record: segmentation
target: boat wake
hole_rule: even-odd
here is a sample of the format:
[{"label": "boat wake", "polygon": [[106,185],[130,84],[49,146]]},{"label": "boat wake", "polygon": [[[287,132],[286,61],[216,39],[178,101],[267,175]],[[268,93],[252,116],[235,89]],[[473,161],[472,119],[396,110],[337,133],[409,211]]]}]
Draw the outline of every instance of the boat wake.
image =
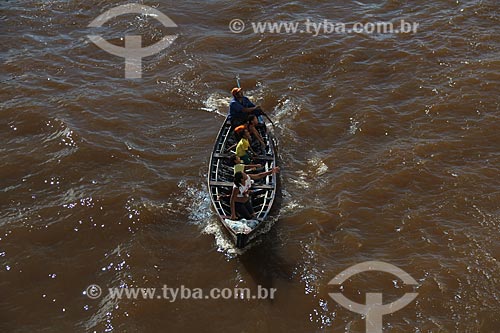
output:
[{"label": "boat wake", "polygon": [[244,249],[237,249],[229,238],[225,234],[223,228],[217,220],[211,206],[209,194],[205,186],[197,187],[190,185],[185,181],[181,181],[178,186],[180,187],[185,194],[181,195],[183,204],[187,208],[188,212],[189,222],[198,226],[203,234],[214,235],[216,245],[219,252],[227,253],[229,255],[239,255],[244,253]]},{"label": "boat wake", "polygon": [[197,187],[190,185],[185,181],[180,181],[178,186],[183,191],[183,195],[180,195],[183,206],[187,208],[188,212],[189,222],[197,226],[201,229],[201,233],[214,236],[217,251],[224,253],[230,257],[235,257],[244,254],[245,252],[261,243],[260,236],[269,232],[280,216],[274,216],[264,222],[266,224],[256,233],[256,239],[246,246],[240,249],[236,247],[234,243],[226,234],[222,226],[218,221],[212,209],[208,192],[204,186]]},{"label": "boat wake", "polygon": [[214,93],[209,95],[207,99],[203,101],[204,106],[200,108],[202,109],[201,110],[209,112],[218,114],[222,116],[226,116],[227,110],[230,100],[230,98],[217,93]]}]

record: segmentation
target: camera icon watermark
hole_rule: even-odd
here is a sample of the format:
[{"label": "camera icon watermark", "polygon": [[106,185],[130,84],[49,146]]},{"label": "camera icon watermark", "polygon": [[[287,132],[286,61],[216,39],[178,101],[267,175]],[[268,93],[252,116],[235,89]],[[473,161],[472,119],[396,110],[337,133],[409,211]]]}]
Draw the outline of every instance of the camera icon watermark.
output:
[{"label": "camera icon watermark", "polygon": [[[88,35],[87,37],[100,48],[111,54],[125,58],[125,78],[142,78],[142,58],[157,54],[172,44],[179,35],[166,35],[161,40],[154,44],[147,47],[142,47],[142,41],[141,36],[133,35],[127,35],[124,37],[125,43],[125,47],[119,47],[110,43],[97,35]],[[154,17],[165,27],[177,27],[177,25],[166,15],[156,9],[148,6],[135,3],[131,3],[115,7],[100,15],[91,22],[87,27],[100,27],[109,20],[115,17],[126,14],[139,14]]]},{"label": "camera icon watermark", "polygon": [[[366,304],[359,304],[349,299],[340,293],[329,293],[329,296],[346,309],[364,315],[366,320],[366,333],[382,333],[383,321],[382,319],[383,315],[390,314],[399,311],[413,301],[418,295],[418,293],[407,293],[399,299],[389,304],[383,304],[382,293],[366,293]],[[406,272],[399,268],[391,264],[378,261],[367,261],[350,267],[340,273],[328,283],[331,285],[340,285],[352,276],[369,271],[379,271],[392,274],[400,279],[407,285],[418,285],[417,281]]]}]

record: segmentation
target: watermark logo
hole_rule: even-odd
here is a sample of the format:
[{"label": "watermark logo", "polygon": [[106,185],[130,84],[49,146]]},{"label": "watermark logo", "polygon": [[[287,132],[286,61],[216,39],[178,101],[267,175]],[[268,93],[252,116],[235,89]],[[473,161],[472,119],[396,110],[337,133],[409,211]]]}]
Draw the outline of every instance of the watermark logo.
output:
[{"label": "watermark logo", "polygon": [[102,290],[99,285],[93,284],[91,284],[86,288],[85,293],[90,299],[98,299],[102,294]]},{"label": "watermark logo", "polygon": [[[414,300],[418,295],[418,293],[407,293],[402,297],[396,301],[384,305],[382,299],[382,293],[366,293],[366,304],[359,304],[347,298],[340,293],[328,293],[335,301],[348,310],[364,315],[366,319],[366,333],[382,333],[383,320],[382,319],[383,315],[390,314],[398,311],[406,306]],[[328,283],[332,285],[340,285],[353,276],[368,271],[379,271],[389,273],[394,275],[403,281],[406,285],[418,285],[417,281],[411,277],[408,273],[397,267],[388,263],[377,261],[368,261],[350,267],[339,274]]]},{"label": "watermark logo", "polygon": [[232,33],[242,33],[245,29],[245,24],[243,20],[239,19],[232,19],[229,24],[229,28]]},{"label": "watermark logo", "polygon": [[[161,40],[154,44],[143,48],[141,36],[135,35],[127,35],[124,37],[125,43],[125,47],[119,47],[110,43],[97,35],[88,35],[87,37],[100,48],[111,54],[125,58],[125,78],[142,78],[142,58],[156,54],[171,45],[178,35],[166,35]],[[87,27],[100,27],[109,20],[118,16],[126,14],[139,14],[154,17],[166,27],[177,27],[177,25],[167,16],[158,10],[148,6],[135,3],[131,3],[115,7],[107,11],[99,16],[90,23]]]}]

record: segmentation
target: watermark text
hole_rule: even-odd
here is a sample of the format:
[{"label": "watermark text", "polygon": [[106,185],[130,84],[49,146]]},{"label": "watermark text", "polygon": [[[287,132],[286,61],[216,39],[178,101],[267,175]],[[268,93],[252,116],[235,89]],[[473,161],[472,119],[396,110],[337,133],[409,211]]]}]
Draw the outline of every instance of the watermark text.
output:
[{"label": "watermark text", "polygon": [[[254,293],[250,288],[213,288],[209,289],[195,288],[190,288],[183,285],[179,287],[170,287],[164,285],[160,288],[109,288],[106,290],[109,296],[113,299],[152,300],[166,300],[170,302],[174,302],[180,300],[213,300],[222,299],[227,300],[231,299],[244,300],[256,300],[275,299],[277,288],[265,288],[259,285]],[[98,284],[90,284],[83,293],[90,299],[97,299],[103,296],[103,290]]]},{"label": "watermark text", "polygon": [[350,23],[336,22],[326,19],[319,21],[310,20],[309,18],[303,21],[275,21],[251,22],[247,30],[248,24],[241,19],[235,18],[229,22],[229,30],[233,33],[242,33],[246,30],[255,34],[304,34],[316,37],[320,35],[339,34],[404,34],[416,34],[420,23],[412,22],[408,22],[402,19],[397,22],[370,22],[360,23],[362,22]]}]

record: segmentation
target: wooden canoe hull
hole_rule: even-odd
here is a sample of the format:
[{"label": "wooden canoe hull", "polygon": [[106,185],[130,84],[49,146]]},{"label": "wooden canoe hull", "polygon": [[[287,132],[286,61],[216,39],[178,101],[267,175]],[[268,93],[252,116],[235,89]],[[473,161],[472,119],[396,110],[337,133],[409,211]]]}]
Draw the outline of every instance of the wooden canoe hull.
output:
[{"label": "wooden canoe hull", "polygon": [[[231,194],[233,183],[234,169],[229,160],[234,153],[234,148],[232,152],[226,150],[237,142],[229,120],[227,118],[223,123],[216,140],[210,159],[208,177],[208,187],[211,201],[219,220],[237,247],[241,248],[248,244],[257,235],[259,230],[268,222],[270,212],[273,206],[277,194],[278,174],[272,174],[256,182],[252,188],[253,193],[251,198],[253,207],[256,214],[257,223],[249,223],[251,226],[242,230],[235,229],[234,225],[227,222],[231,215],[229,194]],[[277,164],[276,141],[270,129],[263,125],[257,128],[259,132],[264,140],[266,147],[260,154],[254,157],[255,162],[263,165],[263,171],[269,170],[278,165]],[[256,147],[260,147],[260,143],[251,143]]]}]

